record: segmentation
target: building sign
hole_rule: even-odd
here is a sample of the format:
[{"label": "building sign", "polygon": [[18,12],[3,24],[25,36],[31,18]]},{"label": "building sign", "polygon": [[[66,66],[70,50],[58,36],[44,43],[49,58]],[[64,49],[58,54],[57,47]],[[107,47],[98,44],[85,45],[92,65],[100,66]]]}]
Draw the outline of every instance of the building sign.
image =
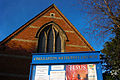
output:
[{"label": "building sign", "polygon": [[38,63],[42,64],[57,63],[72,63],[76,62],[74,63],[87,62],[93,62],[100,61],[99,56],[99,54],[91,53],[87,53],[79,54],[78,52],[74,52],[74,54],[72,53],[68,53],[62,54],[64,53],[58,54],[53,53],[55,54],[34,54],[32,58],[32,63],[36,64],[40,64]]},{"label": "building sign", "polygon": [[67,54],[69,53],[62,54],[64,53],[58,54],[48,54],[46,55],[34,54],[32,58],[31,70],[30,75],[30,80],[103,80],[102,77],[101,69],[101,65],[99,57],[99,53],[97,52],[95,52],[91,53],[93,52],[80,53],[75,52],[71,53]]}]

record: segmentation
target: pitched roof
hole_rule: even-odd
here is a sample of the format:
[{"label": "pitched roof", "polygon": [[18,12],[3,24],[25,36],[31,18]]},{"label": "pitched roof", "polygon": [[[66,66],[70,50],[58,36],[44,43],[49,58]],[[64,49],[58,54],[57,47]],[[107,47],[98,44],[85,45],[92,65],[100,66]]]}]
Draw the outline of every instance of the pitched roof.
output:
[{"label": "pitched roof", "polygon": [[94,51],[93,47],[89,44],[86,40],[74,26],[73,24],[72,26],[72,24],[61,12],[55,5],[56,4],[53,4],[46,9],[33,18],[19,28],[7,37],[2,41],[1,40],[0,45],[2,45],[6,43],[14,37],[16,36],[14,35],[16,35],[26,28],[28,26],[37,19],[43,15],[52,8],[54,8],[63,18],[70,26],[76,33],[77,34],[79,35],[84,42],[90,49]]}]

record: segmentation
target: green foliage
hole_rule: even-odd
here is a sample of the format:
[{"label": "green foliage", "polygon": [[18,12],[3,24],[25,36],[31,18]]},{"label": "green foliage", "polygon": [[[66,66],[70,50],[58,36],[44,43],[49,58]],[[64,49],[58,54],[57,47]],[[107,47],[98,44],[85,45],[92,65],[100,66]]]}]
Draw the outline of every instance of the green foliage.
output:
[{"label": "green foliage", "polygon": [[113,33],[115,33],[115,37],[111,39],[111,41],[106,42],[104,46],[104,50],[103,48],[102,53],[104,53],[106,58],[105,59],[105,65],[103,66],[106,72],[104,74],[104,80],[120,80],[120,28],[118,27],[117,26],[115,30],[113,30]]},{"label": "green foliage", "polygon": [[116,79],[112,77],[110,73],[103,73],[103,80],[114,80]]}]

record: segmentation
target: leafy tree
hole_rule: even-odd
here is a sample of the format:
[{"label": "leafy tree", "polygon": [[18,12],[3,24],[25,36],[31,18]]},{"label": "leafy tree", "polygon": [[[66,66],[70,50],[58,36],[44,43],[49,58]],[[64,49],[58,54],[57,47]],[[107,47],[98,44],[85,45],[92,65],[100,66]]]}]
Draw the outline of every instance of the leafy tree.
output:
[{"label": "leafy tree", "polygon": [[111,80],[120,80],[120,28],[116,26],[115,28],[117,28],[112,32],[115,33],[116,36],[115,37],[111,39],[111,41],[106,42],[104,46],[104,50],[103,48],[102,53],[106,54],[105,55],[105,63],[104,67],[105,71],[104,76],[105,80],[108,80],[108,78],[111,78]]}]

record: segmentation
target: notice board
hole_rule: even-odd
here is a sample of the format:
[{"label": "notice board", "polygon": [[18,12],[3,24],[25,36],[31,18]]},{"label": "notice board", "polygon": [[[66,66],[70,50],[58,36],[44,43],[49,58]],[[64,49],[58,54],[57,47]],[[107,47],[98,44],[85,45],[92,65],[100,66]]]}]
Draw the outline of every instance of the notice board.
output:
[{"label": "notice board", "polygon": [[103,80],[101,66],[101,61],[99,57],[99,51],[93,51],[91,52],[74,52],[58,53],[33,53],[32,56],[32,61],[30,71],[29,80]]}]

